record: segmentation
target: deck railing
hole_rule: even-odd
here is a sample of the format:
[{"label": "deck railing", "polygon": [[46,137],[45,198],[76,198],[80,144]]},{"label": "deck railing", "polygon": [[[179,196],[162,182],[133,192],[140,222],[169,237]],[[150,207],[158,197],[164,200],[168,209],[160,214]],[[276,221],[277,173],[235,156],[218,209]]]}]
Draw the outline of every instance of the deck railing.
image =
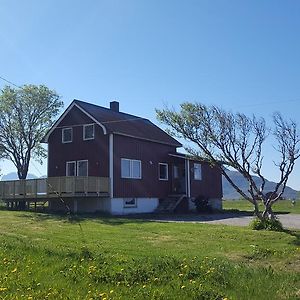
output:
[{"label": "deck railing", "polygon": [[0,181],[0,197],[2,200],[17,199],[30,199],[56,197],[87,196],[92,196],[109,193],[110,186],[108,177],[87,177],[73,176],[71,177],[52,177],[36,179],[5,181]]}]

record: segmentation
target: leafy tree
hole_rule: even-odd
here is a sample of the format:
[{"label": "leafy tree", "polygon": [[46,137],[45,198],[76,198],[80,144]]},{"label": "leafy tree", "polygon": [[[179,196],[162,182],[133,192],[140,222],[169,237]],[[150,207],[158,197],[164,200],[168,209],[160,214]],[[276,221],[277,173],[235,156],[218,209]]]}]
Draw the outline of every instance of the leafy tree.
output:
[{"label": "leafy tree", "polygon": [[[285,189],[289,176],[292,172],[296,161],[300,157],[299,140],[299,136],[295,122],[284,120],[282,116],[278,113],[273,114],[273,125],[271,128],[267,127],[265,120],[254,116],[249,117],[244,114],[228,112],[216,106],[208,106],[198,103],[182,103],[180,112],[177,112],[173,109],[166,108],[161,110],[156,110],[158,119],[163,123],[167,125],[170,131],[177,136],[191,142],[195,147],[187,147],[186,150],[194,157],[205,159],[212,165],[220,168],[221,172],[238,193],[253,204],[255,213],[260,220],[273,219],[276,217],[272,210],[272,205],[279,200]],[[265,189],[266,178],[262,175],[263,163],[264,159],[263,152],[263,146],[268,136],[273,136],[274,146],[278,153],[279,160],[275,163],[279,171],[279,179],[273,191],[269,193]],[[241,190],[235,182],[226,172],[227,167],[232,168],[239,172],[248,182],[248,193]],[[264,206],[264,210],[260,213],[258,204],[261,200]],[[260,179],[259,183],[254,181],[251,174],[257,175]]]},{"label": "leafy tree", "polygon": [[26,179],[31,158],[42,162],[42,159],[46,157],[46,151],[41,144],[41,140],[53,123],[54,118],[62,107],[63,103],[56,92],[42,85],[25,85],[19,88],[14,88],[7,86],[2,89],[0,96],[0,147],[1,157],[12,161],[16,168],[19,179]]}]

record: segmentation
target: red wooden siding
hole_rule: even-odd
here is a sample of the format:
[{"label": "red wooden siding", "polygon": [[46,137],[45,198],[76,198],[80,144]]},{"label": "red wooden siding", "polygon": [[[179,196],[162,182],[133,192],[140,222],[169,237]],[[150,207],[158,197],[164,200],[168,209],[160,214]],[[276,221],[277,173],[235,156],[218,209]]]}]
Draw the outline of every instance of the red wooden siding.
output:
[{"label": "red wooden siding", "polygon": [[[48,176],[66,176],[66,161],[88,160],[88,176],[96,176],[107,177],[109,176],[108,135],[104,135],[101,127],[95,124],[95,139],[83,141],[83,125],[94,123],[91,119],[77,108],[75,106],[65,117],[62,121],[49,137],[48,150]],[[73,128],[73,142],[62,144],[62,126],[69,126]]]},{"label": "red wooden siding", "polygon": [[[177,151],[175,147],[128,137],[118,135],[114,135],[114,197],[155,197],[162,198],[170,194],[171,188],[171,162],[172,158],[167,154]],[[126,158],[130,159],[141,160],[142,170],[142,179],[133,179],[121,178],[121,158]],[[158,162],[168,163],[169,168],[168,169],[169,180],[165,181],[159,179]]]},{"label": "red wooden siding", "polygon": [[[194,161],[190,161],[190,171],[191,193],[191,197],[197,197],[198,195],[202,195],[211,198],[222,198],[222,176],[220,171],[218,168],[212,167],[206,162],[201,162],[202,176],[202,180],[195,180],[194,177],[193,166],[194,168]],[[200,163],[196,161],[195,163]]]}]

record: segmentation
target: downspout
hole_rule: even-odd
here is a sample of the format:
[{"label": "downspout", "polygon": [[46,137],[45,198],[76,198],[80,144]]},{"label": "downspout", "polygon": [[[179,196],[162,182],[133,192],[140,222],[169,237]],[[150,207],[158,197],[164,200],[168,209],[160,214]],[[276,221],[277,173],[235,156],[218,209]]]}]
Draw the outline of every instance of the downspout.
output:
[{"label": "downspout", "polygon": [[114,172],[113,155],[113,134],[110,134],[109,137],[109,169],[110,187],[110,196],[111,200],[113,198],[114,184]]},{"label": "downspout", "polygon": [[186,189],[187,197],[190,198],[191,194],[190,179],[190,161],[187,159],[185,160],[186,164],[186,182],[187,180]]}]

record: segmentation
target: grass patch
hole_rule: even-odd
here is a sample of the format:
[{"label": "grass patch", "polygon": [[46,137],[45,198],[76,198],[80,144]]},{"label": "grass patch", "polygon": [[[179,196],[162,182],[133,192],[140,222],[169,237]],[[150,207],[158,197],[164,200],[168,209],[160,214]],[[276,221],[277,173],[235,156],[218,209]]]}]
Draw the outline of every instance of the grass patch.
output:
[{"label": "grass patch", "polygon": [[68,218],[64,216],[7,211],[0,211],[0,299],[66,299],[222,299],[296,299],[300,289],[300,231],[286,233],[278,232],[259,232],[244,228],[205,224],[161,223],[122,218],[114,218],[105,216]]},{"label": "grass patch", "polygon": [[[276,202],[273,206],[273,211],[276,213],[291,213],[300,214],[300,200],[296,201],[294,205],[293,206],[292,201],[288,200],[281,200]],[[245,200],[225,200],[222,202],[224,210],[232,210],[245,211],[249,212],[250,211],[254,211],[253,206],[249,201]],[[263,205],[259,202],[259,207],[262,211]]]}]

